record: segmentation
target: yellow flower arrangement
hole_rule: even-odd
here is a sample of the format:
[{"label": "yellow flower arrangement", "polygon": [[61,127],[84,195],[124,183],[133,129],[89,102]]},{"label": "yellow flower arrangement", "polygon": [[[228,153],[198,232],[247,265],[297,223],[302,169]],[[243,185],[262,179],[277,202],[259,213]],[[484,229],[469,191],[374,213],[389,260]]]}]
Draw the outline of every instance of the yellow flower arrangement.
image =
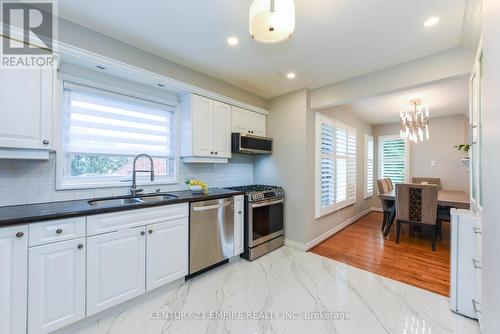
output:
[{"label": "yellow flower arrangement", "polygon": [[202,181],[198,179],[186,179],[185,182],[185,184],[189,186],[193,192],[199,192],[208,193],[208,188],[206,184]]}]

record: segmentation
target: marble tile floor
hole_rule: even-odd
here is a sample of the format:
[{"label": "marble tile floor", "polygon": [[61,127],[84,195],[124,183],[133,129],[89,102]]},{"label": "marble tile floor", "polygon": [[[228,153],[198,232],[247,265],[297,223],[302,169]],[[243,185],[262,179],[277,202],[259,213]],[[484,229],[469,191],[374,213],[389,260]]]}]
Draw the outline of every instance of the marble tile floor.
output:
[{"label": "marble tile floor", "polygon": [[[239,259],[187,281],[168,286],[123,307],[110,316],[79,329],[70,331],[66,329],[65,333],[98,334],[235,333],[239,334],[268,333],[306,333],[310,334],[321,333],[355,334],[362,333],[433,334],[450,333],[471,334],[480,333],[477,322],[451,312],[446,297],[376,275],[312,253],[304,253],[288,247],[284,247],[252,262]],[[215,315],[221,315],[216,319],[209,319]],[[175,315],[178,319],[167,319]]]}]

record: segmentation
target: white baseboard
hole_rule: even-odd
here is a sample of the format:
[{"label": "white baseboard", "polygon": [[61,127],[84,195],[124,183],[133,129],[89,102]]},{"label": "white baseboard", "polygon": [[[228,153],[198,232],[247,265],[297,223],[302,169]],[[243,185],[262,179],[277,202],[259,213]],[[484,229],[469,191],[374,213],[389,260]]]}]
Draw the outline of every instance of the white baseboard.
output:
[{"label": "white baseboard", "polygon": [[371,210],[374,211],[379,212],[383,212],[383,208],[379,207],[372,207]]},{"label": "white baseboard", "polygon": [[373,211],[382,212],[381,208],[372,207],[365,210],[354,216],[323,234],[316,238],[306,244],[301,243],[287,238],[285,238],[285,245],[290,247],[304,252],[309,250],[340,231],[368,214]]}]

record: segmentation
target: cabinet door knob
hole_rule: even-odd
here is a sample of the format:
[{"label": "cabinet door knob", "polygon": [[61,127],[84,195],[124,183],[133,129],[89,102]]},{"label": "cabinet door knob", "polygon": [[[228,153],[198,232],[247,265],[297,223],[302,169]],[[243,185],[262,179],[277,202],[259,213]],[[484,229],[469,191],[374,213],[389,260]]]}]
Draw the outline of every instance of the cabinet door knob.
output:
[{"label": "cabinet door knob", "polygon": [[218,153],[219,152],[215,152],[216,156]]},{"label": "cabinet door knob", "polygon": [[145,231],[141,231],[140,235],[141,234],[143,237],[145,235]]},{"label": "cabinet door knob", "polygon": [[211,150],[210,154],[214,154],[213,150],[212,152]]},{"label": "cabinet door knob", "polygon": [[43,139],[43,144],[46,145],[47,145],[51,142],[49,140],[45,139],[44,141]]},{"label": "cabinet door knob", "polygon": [[80,249],[84,248],[83,247],[83,244],[78,244],[77,248]]},{"label": "cabinet door knob", "polygon": [[17,238],[22,238],[24,236],[24,232],[17,232],[16,235]]},{"label": "cabinet door knob", "polygon": [[63,229],[59,228],[56,230],[56,234],[61,234],[63,231]]},{"label": "cabinet door knob", "polygon": [[154,231],[150,229],[148,232],[150,234],[154,233],[152,232]]}]

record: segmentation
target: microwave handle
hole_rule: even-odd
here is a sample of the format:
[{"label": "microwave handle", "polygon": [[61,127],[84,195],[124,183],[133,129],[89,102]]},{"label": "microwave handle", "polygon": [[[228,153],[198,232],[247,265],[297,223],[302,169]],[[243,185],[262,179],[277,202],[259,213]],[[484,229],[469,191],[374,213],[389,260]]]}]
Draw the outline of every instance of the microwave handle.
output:
[{"label": "microwave handle", "polygon": [[273,205],[281,203],[285,202],[284,201],[284,199],[278,199],[280,200],[269,201],[257,203],[254,204],[254,203],[251,204],[251,208],[256,208],[260,207]]}]

